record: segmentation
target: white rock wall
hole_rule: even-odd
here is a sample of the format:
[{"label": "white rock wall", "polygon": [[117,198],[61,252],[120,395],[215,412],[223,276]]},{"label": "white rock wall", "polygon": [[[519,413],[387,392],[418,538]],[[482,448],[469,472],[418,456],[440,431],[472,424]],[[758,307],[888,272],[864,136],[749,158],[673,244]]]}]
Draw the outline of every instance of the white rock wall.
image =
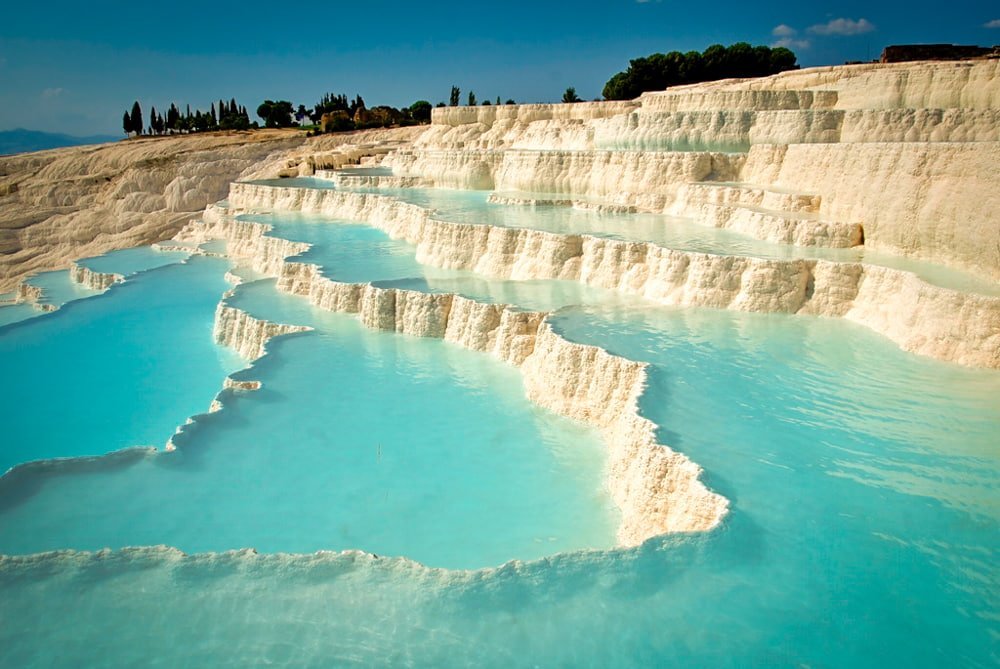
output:
[{"label": "white rock wall", "polygon": [[[416,245],[419,262],[447,268],[471,270],[489,277],[518,280],[566,278],[671,305],[848,317],[893,340],[905,350],[966,365],[1000,368],[1000,298],[967,294],[927,284],[910,273],[881,267],[810,260],[777,260],[679,251],[644,242],[632,242],[582,235],[565,235],[531,230],[435,221],[425,209],[387,197],[371,194],[234,184],[228,198],[234,210],[259,208],[297,211],[365,222]],[[235,236],[245,237],[246,224],[234,223]],[[913,313],[922,313],[922,319],[909,321]],[[876,290],[862,290],[867,286],[878,286]]]}]

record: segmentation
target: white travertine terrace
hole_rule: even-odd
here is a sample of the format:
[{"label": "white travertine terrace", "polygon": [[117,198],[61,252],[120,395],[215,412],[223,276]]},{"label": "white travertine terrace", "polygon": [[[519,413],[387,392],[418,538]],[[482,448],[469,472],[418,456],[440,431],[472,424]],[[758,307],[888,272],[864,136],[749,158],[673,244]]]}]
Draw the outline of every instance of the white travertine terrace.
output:
[{"label": "white travertine terrace", "polygon": [[[649,299],[663,304],[844,317],[890,338],[905,350],[969,366],[1000,368],[1000,297],[964,293],[932,285],[907,272],[859,263],[840,263],[821,260],[782,260],[716,255],[667,249],[651,243],[624,241],[586,235],[566,235],[526,229],[436,221],[428,210],[382,195],[317,189],[290,188],[237,183],[230,188],[229,203],[232,212],[256,209],[298,211],[336,218],[364,221],[415,245],[419,262],[446,268],[471,270],[490,277],[521,280],[540,279],[568,279]],[[257,269],[272,274],[283,249],[267,249]],[[208,208],[206,222],[218,220],[217,210]],[[230,244],[248,244],[238,232]],[[249,229],[253,224],[236,222],[228,225]],[[217,236],[230,238],[224,229]]]},{"label": "white travertine terrace", "polygon": [[[420,177],[441,186],[568,194],[693,218],[708,225],[727,227],[767,240],[806,245],[849,246],[863,241],[866,248],[929,260],[1000,279],[1000,226],[995,224],[1000,198],[1000,60],[853,66],[803,70],[761,79],[714,82],[645,94],[636,101],[571,105],[533,105],[523,113],[504,107],[434,109],[432,127],[407,149],[388,154],[383,161],[398,177]],[[722,182],[748,192],[723,206],[706,199],[704,189]],[[789,194],[790,200],[772,197],[767,205],[751,203],[758,191]],[[784,207],[796,196],[811,201],[808,210]]]},{"label": "white travertine terrace", "polygon": [[98,291],[102,291],[106,290],[116,283],[120,283],[126,279],[123,275],[115,273],[106,273],[96,272],[78,262],[74,262],[71,266],[70,273],[70,277],[72,281],[85,287]]},{"label": "white travertine terrace", "polygon": [[487,203],[511,206],[540,207],[569,207],[573,205],[573,200],[555,198],[510,196],[497,193],[491,193],[487,198]]},{"label": "white travertine terrace", "polygon": [[316,169],[313,174],[315,178],[326,180],[339,187],[352,188],[417,188],[434,186],[430,181],[417,177],[398,177],[385,175],[352,174],[340,171],[320,169]]},{"label": "white travertine terrace", "polygon": [[35,305],[43,309],[44,290],[40,287],[26,282],[23,282],[17,285],[14,295],[14,299],[15,303],[25,303]]},{"label": "white travertine terrace", "polygon": [[[218,304],[215,316],[214,335],[216,341],[233,349],[248,361],[254,361],[263,356],[268,341],[277,336],[308,331],[312,328],[304,326],[280,324],[258,319],[239,309],[227,305],[224,300]],[[249,389],[245,382],[240,382],[227,378],[225,387],[230,388],[234,387]]]},{"label": "white travertine terrace", "polygon": [[[178,235],[185,241],[226,238],[230,254],[262,273],[278,277],[278,290],[307,297],[318,307],[332,311],[356,313],[366,327],[420,336],[437,337],[491,355],[521,368],[528,397],[541,406],[598,428],[608,447],[608,490],[623,515],[617,538],[622,546],[635,545],[659,533],[707,530],[719,523],[729,505],[726,499],[708,490],[700,480],[700,468],[683,455],[656,442],[655,425],[638,414],[638,401],[646,382],[646,365],[609,354],[599,348],[573,343],[553,332],[542,313],[520,311],[506,305],[482,303],[452,294],[433,294],[400,289],[337,282],[322,276],[317,265],[292,261],[275,262],[280,253],[297,252],[287,241],[266,235],[269,226],[232,220],[213,212],[202,222],[192,222]],[[215,338],[252,359],[263,354],[265,343],[275,335],[297,331],[292,327],[263,322],[223,302],[216,312]]]}]

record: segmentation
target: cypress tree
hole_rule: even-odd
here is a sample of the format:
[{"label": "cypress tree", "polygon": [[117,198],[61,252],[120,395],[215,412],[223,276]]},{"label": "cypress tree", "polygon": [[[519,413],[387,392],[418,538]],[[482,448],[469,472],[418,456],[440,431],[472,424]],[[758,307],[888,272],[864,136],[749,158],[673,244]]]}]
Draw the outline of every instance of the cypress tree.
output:
[{"label": "cypress tree", "polygon": [[150,126],[152,130],[151,134],[157,130],[156,125],[157,112],[154,106],[151,106],[150,115]]},{"label": "cypress tree", "polygon": [[143,131],[143,122],[141,109],[138,101],[135,101],[132,108],[131,115],[131,126],[133,130],[137,135],[141,135]]},{"label": "cypress tree", "polygon": [[127,136],[131,134],[132,130],[131,117],[128,111],[125,111],[123,117],[123,129],[126,135]]}]

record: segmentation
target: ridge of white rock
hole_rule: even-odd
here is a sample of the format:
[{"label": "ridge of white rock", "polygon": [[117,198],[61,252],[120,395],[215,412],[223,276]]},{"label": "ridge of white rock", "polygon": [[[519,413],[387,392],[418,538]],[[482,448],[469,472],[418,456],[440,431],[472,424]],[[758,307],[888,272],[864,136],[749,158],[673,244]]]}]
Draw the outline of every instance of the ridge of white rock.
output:
[{"label": "ridge of white rock", "polygon": [[315,178],[329,181],[336,186],[344,188],[416,188],[429,187],[433,185],[430,181],[417,177],[397,177],[389,175],[359,174],[353,174],[340,171],[321,169],[316,169],[313,175]]},{"label": "ridge of white rock", "polygon": [[[187,241],[210,237],[228,239],[231,256],[277,278],[278,290],[307,297],[315,306],[332,311],[355,313],[366,327],[441,339],[490,355],[521,368],[528,397],[541,406],[597,428],[608,447],[607,487],[622,516],[617,539],[622,546],[636,545],[657,534],[706,530],[718,524],[728,508],[728,500],[706,488],[700,479],[701,469],[686,457],[655,441],[655,425],[638,414],[638,399],[646,384],[646,366],[608,353],[599,348],[573,343],[556,334],[545,322],[545,313],[519,311],[507,305],[482,303],[452,294],[435,294],[334,281],[323,276],[315,264],[291,261],[276,263],[276,254],[290,250],[300,252],[285,240],[269,236],[269,225],[231,220],[215,213],[202,222],[193,222],[178,235]],[[221,302],[216,314],[215,338],[249,356],[262,354],[267,338],[295,330],[257,319]]]},{"label": "ridge of white rock", "polygon": [[94,271],[78,262],[72,262],[70,270],[70,277],[73,282],[96,291],[104,291],[111,287],[113,284],[122,282],[126,279],[123,275],[116,273],[103,273]]},{"label": "ridge of white rock", "polygon": [[[663,304],[842,317],[865,326],[891,339],[904,350],[969,366],[1000,368],[1000,297],[964,293],[928,284],[910,272],[862,264],[800,259],[784,260],[715,255],[669,249],[645,242],[631,242],[584,235],[566,235],[527,229],[456,223],[435,220],[427,209],[383,195],[328,190],[291,188],[234,183],[229,194],[230,213],[256,209],[296,211],[365,222],[415,245],[418,261],[443,268],[471,270],[489,277],[520,280],[566,279],[649,299]],[[240,247],[264,244],[254,269],[274,275],[286,241],[262,241],[246,223],[225,221],[210,206],[202,235],[223,237]]]},{"label": "ridge of white rock", "polygon": [[[924,259],[1000,279],[1000,231],[995,214],[1000,205],[1000,65],[994,60],[881,64],[806,69],[758,79],[711,82],[644,94],[637,101],[513,107],[451,107],[434,109],[432,126],[408,148],[388,154],[382,161],[399,178],[420,178],[440,186],[561,194],[694,218],[704,224],[731,228],[767,240],[803,245],[846,246],[861,243],[874,250]],[[752,190],[781,191],[813,200],[810,216],[778,206],[743,204],[722,208],[708,205],[696,187],[736,181]]]},{"label": "ridge of white rock", "polygon": [[[216,308],[213,324],[213,337],[217,343],[231,348],[248,362],[248,366],[239,371],[245,371],[253,367],[253,363],[265,355],[270,341],[276,337],[303,332],[311,331],[312,327],[277,323],[257,318],[238,308],[230,306],[226,301],[234,294],[230,289],[223,296]],[[213,398],[209,406],[208,414],[216,413],[224,408],[223,399],[227,391],[248,392],[259,390],[262,386],[260,381],[242,378],[237,380],[231,373],[224,379],[222,391]],[[167,452],[177,450],[179,442],[204,414],[188,417],[184,424],[178,426],[164,446]],[[227,277],[240,278],[227,272]]]},{"label": "ridge of white rock", "polygon": [[44,298],[44,291],[41,287],[33,285],[25,281],[17,285],[14,295],[14,302],[20,304],[30,304],[40,309],[54,305],[47,305],[43,302]]},{"label": "ridge of white rock", "polygon": [[506,195],[494,192],[487,197],[487,202],[491,204],[496,204],[510,206],[539,207],[569,207],[573,205],[572,199],[524,197],[520,196]]},{"label": "ridge of white rock", "polygon": [[[242,310],[228,305],[224,300],[218,304],[215,315],[213,334],[216,342],[233,349],[245,359],[251,362],[263,357],[268,342],[275,337],[295,333],[310,331],[312,328],[306,326],[282,324],[256,318]],[[227,378],[225,387],[236,387],[247,389],[246,382],[240,382]]]}]

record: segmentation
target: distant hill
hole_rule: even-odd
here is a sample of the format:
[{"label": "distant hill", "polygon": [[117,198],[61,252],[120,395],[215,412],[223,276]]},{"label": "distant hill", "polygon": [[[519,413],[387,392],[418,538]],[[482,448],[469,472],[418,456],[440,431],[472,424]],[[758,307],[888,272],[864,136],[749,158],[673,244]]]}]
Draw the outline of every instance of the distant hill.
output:
[{"label": "distant hill", "polygon": [[12,130],[0,131],[0,155],[37,151],[69,146],[103,143],[117,140],[121,137],[100,135],[81,137],[57,133],[29,130],[19,128]]}]

